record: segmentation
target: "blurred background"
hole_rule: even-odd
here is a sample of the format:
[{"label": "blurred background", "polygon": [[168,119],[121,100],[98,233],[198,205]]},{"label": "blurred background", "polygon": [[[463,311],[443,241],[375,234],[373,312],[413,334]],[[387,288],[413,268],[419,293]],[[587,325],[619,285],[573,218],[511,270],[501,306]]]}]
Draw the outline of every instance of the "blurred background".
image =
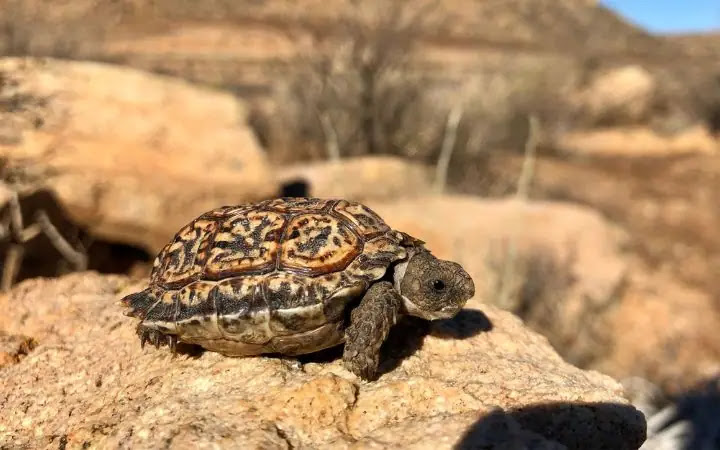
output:
[{"label": "blurred background", "polygon": [[566,360],[582,368],[599,370],[623,381],[632,400],[651,418],[649,449],[671,442],[677,448],[720,448],[720,338],[720,139],[720,5],[717,1],[473,0],[426,1],[334,0],[0,0],[0,259],[3,291],[28,278],[88,270],[145,277],[157,251],[188,221],[210,208],[285,195],[343,197],[367,203],[396,227],[423,238],[438,256],[455,259],[470,269],[478,287],[477,299],[511,310],[547,339]]}]

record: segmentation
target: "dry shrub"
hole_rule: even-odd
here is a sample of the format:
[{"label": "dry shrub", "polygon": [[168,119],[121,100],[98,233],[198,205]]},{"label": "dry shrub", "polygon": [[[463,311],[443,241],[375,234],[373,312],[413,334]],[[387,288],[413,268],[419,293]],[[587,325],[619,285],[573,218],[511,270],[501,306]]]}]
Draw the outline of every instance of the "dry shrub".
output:
[{"label": "dry shrub", "polygon": [[579,367],[587,367],[595,360],[603,356],[608,350],[609,340],[602,313],[589,299],[578,298],[576,288],[577,281],[573,269],[576,262],[576,252],[572,249],[563,258],[550,249],[541,247],[520,251],[511,239],[491,246],[486,258],[490,295],[494,304],[519,316],[531,328],[547,337],[550,343],[566,360]]},{"label": "dry shrub", "polygon": [[[487,68],[459,81],[440,68],[429,68],[423,54],[422,40],[443,34],[449,16],[434,2],[384,2],[375,0],[352,3],[334,25],[313,30],[305,43],[299,38],[299,55],[283,67],[268,107],[254,111],[251,118],[252,126],[276,162],[282,163],[373,154],[391,154],[435,164],[444,142],[452,142],[453,165],[492,150],[511,150],[522,154],[528,134],[528,116],[538,117],[543,134],[549,135],[561,127],[569,114],[564,91],[568,83],[566,66],[551,67],[544,58],[510,57],[507,64],[493,67],[481,60],[479,66]],[[460,111],[459,126],[452,127],[452,111]]]},{"label": "dry shrub", "polygon": [[334,158],[367,154],[427,155],[435,150],[442,124],[427,104],[427,79],[416,66],[415,51],[419,36],[429,25],[429,17],[440,17],[426,7],[399,2],[357,2],[341,16],[333,28],[312,33],[312,38],[302,48],[298,57],[285,68],[286,75],[276,88],[275,103],[282,106],[273,112],[264,138],[276,159],[285,162],[329,157]]},{"label": "dry shrub", "polygon": [[458,144],[463,147],[462,154],[471,158],[490,151],[510,151],[518,154],[523,153],[530,131],[528,117],[535,116],[541,125],[540,140],[547,146],[555,133],[566,128],[570,113],[570,107],[566,99],[569,80],[552,68],[542,64],[529,65],[512,71],[491,71],[475,75],[463,90],[468,98],[465,102],[465,113],[460,126]]},{"label": "dry shrub", "polygon": [[532,250],[519,251],[512,241],[506,241],[491,247],[486,259],[486,264],[491,281],[490,290],[494,303],[501,308],[513,312],[529,323],[535,324],[542,329],[551,328],[555,320],[559,319],[562,303],[570,288],[576,282],[572,269],[573,261],[570,256],[562,260],[558,258],[553,250],[538,248]]},{"label": "dry shrub", "polygon": [[0,56],[41,56],[71,59],[87,59],[98,56],[106,32],[120,17],[121,12],[120,5],[104,2],[100,3],[90,0],[79,1],[69,4],[58,5],[54,0],[0,0]]}]

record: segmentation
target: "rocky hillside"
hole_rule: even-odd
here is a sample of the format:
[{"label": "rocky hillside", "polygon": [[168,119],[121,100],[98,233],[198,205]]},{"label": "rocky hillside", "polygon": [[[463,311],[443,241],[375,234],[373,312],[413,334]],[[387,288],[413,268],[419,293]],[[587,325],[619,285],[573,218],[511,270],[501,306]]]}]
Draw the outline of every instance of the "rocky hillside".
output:
[{"label": "rocky hillside", "polygon": [[[135,1],[77,0],[53,9],[53,16],[42,15],[42,1],[22,2],[15,0],[2,0],[10,23],[4,45],[44,53],[77,51],[79,56],[116,60],[143,68],[170,73],[198,81],[229,86],[246,93],[261,92],[267,89],[268,69],[293,58],[301,45],[313,36],[342,32],[343,18],[354,20],[363,15],[382,15],[392,10],[413,21],[423,47],[422,60],[437,70],[466,73],[481,67],[494,67],[492,60],[509,52],[524,58],[607,60],[616,64],[639,58],[651,63],[663,65],[669,58],[685,55],[685,47],[670,40],[654,36],[625,22],[612,12],[590,0],[484,0],[455,0],[437,4],[424,0],[397,3],[369,2],[359,8],[347,0],[288,2],[273,0],[263,2],[214,0],[201,3],[183,0],[162,0],[149,3]],[[67,42],[63,50],[50,45],[50,37]],[[89,35],[96,39],[87,45],[74,38]],[[93,22],[82,20],[89,16]]]}]

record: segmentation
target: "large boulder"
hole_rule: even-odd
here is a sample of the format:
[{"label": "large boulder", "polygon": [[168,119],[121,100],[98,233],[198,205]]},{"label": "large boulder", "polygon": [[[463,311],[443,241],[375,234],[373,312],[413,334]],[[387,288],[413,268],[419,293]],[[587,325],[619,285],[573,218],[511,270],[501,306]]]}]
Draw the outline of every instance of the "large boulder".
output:
[{"label": "large boulder", "polygon": [[101,238],[131,244],[156,252],[185,223],[196,215],[217,205],[262,199],[277,193],[266,158],[247,124],[245,106],[231,95],[193,86],[184,82],[131,69],[96,63],[16,58],[0,59],[0,105],[10,105],[0,109],[0,156],[19,172],[35,174],[38,181],[53,191],[72,219]]},{"label": "large boulder", "polygon": [[638,123],[648,118],[652,110],[658,87],[654,76],[646,69],[637,65],[628,65],[597,72],[581,91],[577,93],[573,99],[580,113],[595,123]]},{"label": "large boulder", "polygon": [[344,198],[363,202],[371,200],[385,200],[418,196],[430,193],[432,176],[428,167],[401,158],[388,156],[370,156],[342,159],[338,161],[327,161],[289,166],[278,169],[278,178],[286,184],[302,182],[306,185],[308,196]]},{"label": "large boulder", "polygon": [[430,448],[434,449],[531,446],[535,448],[638,448],[645,438],[645,418],[625,400],[621,386],[606,375],[577,369],[562,360],[542,336],[530,331],[514,316],[473,299],[456,319],[430,323],[407,319],[397,326],[384,348],[380,379],[364,383],[343,368],[336,351],[305,358],[301,370],[272,357],[226,358],[214,353],[185,352],[174,359],[167,350],[141,349],[131,319],[122,315],[116,300],[135,288],[125,277],[80,273],[57,279],[25,281],[0,301],[0,327],[9,335],[27,336],[38,343],[28,354],[0,371],[0,396],[3,400],[3,415],[0,424],[0,446],[18,448],[102,448],[122,446],[133,448],[208,448],[214,446],[253,448]]},{"label": "large boulder", "polygon": [[555,144],[560,151],[576,155],[606,157],[664,157],[683,156],[697,154],[715,155],[720,153],[720,141],[705,126],[696,125],[671,134],[662,134],[649,127],[638,126],[620,127],[612,127],[589,130],[570,131],[558,137]]}]

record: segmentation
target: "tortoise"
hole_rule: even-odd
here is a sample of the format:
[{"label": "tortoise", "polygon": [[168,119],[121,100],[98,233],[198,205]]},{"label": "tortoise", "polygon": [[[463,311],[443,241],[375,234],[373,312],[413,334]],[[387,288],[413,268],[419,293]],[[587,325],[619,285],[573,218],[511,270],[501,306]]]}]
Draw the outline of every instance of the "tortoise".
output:
[{"label": "tortoise", "polygon": [[154,259],[148,288],[124,297],[125,314],[140,319],[137,330],[142,346],[149,340],[156,346],[168,345],[174,354],[178,342],[193,344],[227,356],[251,356],[265,354],[278,354],[287,359],[343,344],[343,362],[346,368],[362,379],[369,380],[376,376],[380,349],[390,329],[402,314],[430,320],[450,318],[457,314],[474,294],[474,281],[458,263],[435,258],[421,240],[391,228],[373,210],[360,203],[346,200],[297,197],[272,199],[250,204],[219,207],[201,215],[182,228]]}]

